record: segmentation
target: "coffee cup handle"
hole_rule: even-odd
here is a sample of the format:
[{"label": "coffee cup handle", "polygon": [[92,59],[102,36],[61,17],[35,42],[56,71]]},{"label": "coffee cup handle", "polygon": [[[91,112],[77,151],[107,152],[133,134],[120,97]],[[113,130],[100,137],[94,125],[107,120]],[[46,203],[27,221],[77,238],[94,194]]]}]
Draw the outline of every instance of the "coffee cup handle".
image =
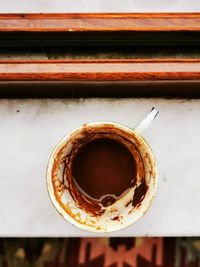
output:
[{"label": "coffee cup handle", "polygon": [[150,112],[147,113],[143,118],[143,119],[138,122],[134,128],[135,131],[140,134],[149,127],[149,126],[158,114],[160,112],[154,107],[153,107]]}]

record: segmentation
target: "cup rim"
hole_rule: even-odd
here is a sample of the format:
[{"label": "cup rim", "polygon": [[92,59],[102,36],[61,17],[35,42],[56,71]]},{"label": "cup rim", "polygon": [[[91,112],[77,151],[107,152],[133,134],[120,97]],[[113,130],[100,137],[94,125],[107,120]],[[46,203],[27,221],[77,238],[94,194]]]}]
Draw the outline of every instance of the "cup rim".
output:
[{"label": "cup rim", "polygon": [[[150,146],[141,134],[137,133],[134,129],[121,123],[110,121],[93,121],[91,122],[85,123],[75,128],[62,137],[57,143],[54,147],[50,155],[47,166],[46,171],[46,185],[48,194],[52,204],[56,210],[62,217],[64,219],[70,223],[74,226],[82,230],[95,233],[109,233],[119,231],[124,229],[135,223],[137,221],[147,212],[151,205],[155,197],[157,190],[158,179],[157,176],[158,175],[157,162],[154,154]],[[63,212],[62,208],[58,202],[55,197],[54,192],[51,188],[52,180],[51,174],[52,164],[54,160],[54,155],[59,147],[63,146],[63,145],[69,138],[71,136],[82,129],[83,127],[88,126],[100,126],[102,125],[111,125],[130,133],[134,133],[137,138],[141,139],[150,152],[149,154],[153,160],[155,173],[153,190],[150,191],[151,195],[151,199],[148,204],[139,216],[134,220],[128,223],[121,225],[121,227],[117,229],[110,229],[107,231],[101,229],[97,230],[96,228],[90,227],[77,221],[73,218],[66,212]]]}]

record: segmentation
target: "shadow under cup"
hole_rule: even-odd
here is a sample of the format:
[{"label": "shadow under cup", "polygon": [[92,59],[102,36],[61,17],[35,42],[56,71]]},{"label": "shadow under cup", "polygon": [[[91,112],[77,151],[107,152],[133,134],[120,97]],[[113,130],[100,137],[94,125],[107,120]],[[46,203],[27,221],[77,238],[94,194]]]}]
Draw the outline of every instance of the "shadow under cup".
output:
[{"label": "shadow under cup", "polygon": [[150,148],[143,138],[133,130],[125,126],[116,123],[96,122],[86,124],[76,129],[60,141],[54,150],[49,161],[47,172],[47,184],[50,197],[54,205],[60,214],[66,219],[75,225],[82,229],[95,232],[109,232],[119,230],[131,224],[140,218],[146,211],[150,205],[155,195],[157,182],[156,173],[156,161]]}]

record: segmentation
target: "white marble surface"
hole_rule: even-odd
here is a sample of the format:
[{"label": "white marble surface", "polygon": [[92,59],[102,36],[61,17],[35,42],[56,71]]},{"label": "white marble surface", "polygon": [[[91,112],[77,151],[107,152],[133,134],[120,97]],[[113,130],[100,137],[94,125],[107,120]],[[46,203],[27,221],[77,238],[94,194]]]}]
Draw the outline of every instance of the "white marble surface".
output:
[{"label": "white marble surface", "polygon": [[83,123],[96,120],[110,120],[133,126],[153,105],[161,111],[159,115],[144,135],[146,139],[150,144],[157,158],[159,174],[158,192],[153,204],[145,216],[141,218],[138,222],[124,230],[110,234],[110,236],[159,236],[200,235],[200,152],[200,100],[173,100],[151,99],[107,99],[52,100],[0,100],[0,225],[0,236],[95,236],[73,226],[60,217],[50,202],[46,189],[45,178],[46,165],[50,154],[54,146],[61,137],[76,127]]},{"label": "white marble surface", "polygon": [[10,0],[8,1],[1,1],[0,9],[0,13],[61,13],[66,12],[70,13],[93,12],[110,12],[108,13],[117,12],[200,12],[200,0],[155,0],[151,1],[147,0],[119,0],[121,1],[113,0]]}]

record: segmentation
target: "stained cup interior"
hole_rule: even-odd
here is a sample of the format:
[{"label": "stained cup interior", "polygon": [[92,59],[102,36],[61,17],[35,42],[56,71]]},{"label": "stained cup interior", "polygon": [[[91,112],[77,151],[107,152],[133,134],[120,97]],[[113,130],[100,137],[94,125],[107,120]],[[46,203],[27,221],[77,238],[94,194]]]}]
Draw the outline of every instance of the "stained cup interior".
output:
[{"label": "stained cup interior", "polygon": [[[84,124],[67,135],[60,141],[54,149],[49,160],[47,171],[47,186],[50,198],[53,204],[62,217],[73,224],[82,229],[93,232],[102,232],[100,233],[116,231],[125,228],[139,219],[147,210],[151,204],[156,193],[157,181],[157,173],[155,157],[146,141],[138,134],[133,130],[123,125],[111,122],[94,122],[92,123]],[[104,212],[96,215],[85,209],[79,205],[71,193],[67,179],[63,177],[63,173],[65,166],[66,157],[70,154],[77,140],[81,141],[84,136],[95,132],[96,133],[101,133],[116,134],[128,139],[137,149],[143,161],[145,173],[145,180],[148,188],[145,196],[139,204],[134,208],[132,204],[135,188],[130,188],[130,190],[112,205],[106,208]]]}]

